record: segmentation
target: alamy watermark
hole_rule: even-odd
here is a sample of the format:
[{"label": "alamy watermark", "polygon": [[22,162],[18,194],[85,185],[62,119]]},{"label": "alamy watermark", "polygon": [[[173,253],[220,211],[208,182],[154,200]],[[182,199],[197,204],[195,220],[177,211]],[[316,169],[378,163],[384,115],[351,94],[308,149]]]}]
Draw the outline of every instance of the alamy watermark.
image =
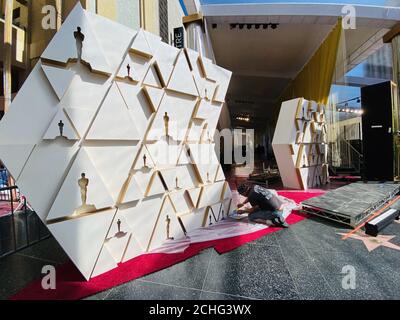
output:
[{"label": "alamy watermark", "polygon": [[354,266],[350,265],[347,265],[343,267],[341,273],[344,274],[341,284],[342,284],[342,288],[345,290],[352,290],[356,289],[356,270]]},{"label": "alamy watermark", "polygon": [[42,285],[43,290],[55,290],[56,288],[56,270],[54,266],[50,265],[45,265],[42,269],[42,274],[44,275],[41,282],[41,287]]}]

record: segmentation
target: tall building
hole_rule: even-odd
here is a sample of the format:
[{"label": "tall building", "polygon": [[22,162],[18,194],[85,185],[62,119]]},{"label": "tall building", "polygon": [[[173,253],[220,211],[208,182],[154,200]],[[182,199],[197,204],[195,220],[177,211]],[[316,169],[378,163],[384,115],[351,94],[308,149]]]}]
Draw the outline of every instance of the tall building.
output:
[{"label": "tall building", "polygon": [[[7,68],[4,62],[4,56],[8,43],[11,43],[11,68],[9,80],[11,84],[12,97],[17,92],[47,45],[78,0],[0,0],[1,11],[0,24],[0,56],[1,72],[7,74]],[[135,29],[142,28],[160,36],[166,43],[173,44],[173,29],[182,26],[182,18],[184,14],[184,7],[179,0],[80,0],[83,7],[88,10]],[[12,18],[10,19],[12,31],[11,41],[4,40],[4,28],[6,24],[6,2],[12,3]],[[0,83],[0,119],[4,112],[4,79],[2,75]]]}]

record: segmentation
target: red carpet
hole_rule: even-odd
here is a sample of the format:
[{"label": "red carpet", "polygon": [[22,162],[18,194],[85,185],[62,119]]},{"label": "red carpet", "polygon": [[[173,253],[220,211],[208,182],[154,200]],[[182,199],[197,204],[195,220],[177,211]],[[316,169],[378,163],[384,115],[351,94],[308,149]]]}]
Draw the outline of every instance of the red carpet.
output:
[{"label": "red carpet", "polygon": [[[85,281],[77,269],[69,262],[57,268],[57,283],[56,290],[42,290],[40,279],[29,285],[11,298],[11,300],[74,300],[83,298],[122,284],[163,269],[185,260],[197,254],[204,249],[212,247],[220,254],[225,253],[239,247],[244,244],[257,239],[268,234],[280,230],[280,228],[270,227],[270,228],[245,235],[235,237],[204,242],[190,245],[184,252],[171,254],[160,253],[143,255],[122,264],[118,268],[92,279],[89,282]],[[324,191],[316,192],[281,191],[279,194],[288,198],[292,199],[298,203],[304,200],[321,195]],[[293,212],[287,219],[288,224],[294,224],[305,219],[306,216],[298,212]]]}]

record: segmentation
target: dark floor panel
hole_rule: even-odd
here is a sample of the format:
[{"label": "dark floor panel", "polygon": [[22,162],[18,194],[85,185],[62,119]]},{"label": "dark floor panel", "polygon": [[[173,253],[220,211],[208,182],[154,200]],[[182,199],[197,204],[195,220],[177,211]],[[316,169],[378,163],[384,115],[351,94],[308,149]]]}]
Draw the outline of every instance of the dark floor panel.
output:
[{"label": "dark floor panel", "polygon": [[272,234],[268,234],[258,239],[251,242],[251,244],[255,245],[266,246],[278,246],[278,244],[277,240],[275,236],[275,233],[270,233]]},{"label": "dark floor panel", "polygon": [[214,253],[205,282],[204,290],[244,296],[251,298],[266,299],[294,299],[298,298],[293,281],[286,267],[279,247],[275,246],[260,246],[248,244],[241,247],[231,252],[221,255]]},{"label": "dark floor panel", "polygon": [[37,259],[23,256],[16,254],[14,254],[7,257],[0,259],[0,299],[6,299],[16,293],[27,285],[31,282],[41,277],[41,273],[43,266],[47,265],[48,263]]},{"label": "dark floor panel", "polygon": [[[335,293],[335,295],[343,299],[400,299],[400,293],[398,286],[400,279],[400,274],[398,271],[400,252],[389,248],[380,247],[369,253],[362,241],[351,239],[341,240],[341,236],[337,234],[341,230],[328,227],[310,220],[306,223],[293,226],[293,229],[299,239]],[[351,266],[355,268],[356,274],[356,290],[345,290],[342,286],[342,282],[344,275],[341,273],[344,266]]]},{"label": "dark floor panel", "polygon": [[115,288],[111,292],[107,297],[106,300],[195,300],[199,299],[201,291],[200,290],[196,290],[172,286],[140,281],[134,281]]},{"label": "dark floor panel", "polygon": [[325,279],[305,250],[294,233],[292,229],[287,229],[277,233],[276,234],[277,240],[280,246],[287,267],[295,283],[300,299],[315,300],[331,300],[337,298]]},{"label": "dark floor panel", "polygon": [[18,252],[18,254],[29,256],[44,260],[58,264],[61,264],[70,260],[63,250],[54,238],[49,238],[44,240],[43,240],[33,246],[31,246]]},{"label": "dark floor panel", "polygon": [[226,294],[220,293],[208,292],[202,291],[200,297],[201,300],[251,300],[251,299],[243,297]]},{"label": "dark floor panel", "polygon": [[208,249],[201,252],[200,254],[193,257],[178,264],[172,266],[168,268],[144,277],[141,279],[162,284],[177,285],[184,287],[198,289],[202,289],[202,288],[207,271],[208,264],[212,254],[213,249]]}]

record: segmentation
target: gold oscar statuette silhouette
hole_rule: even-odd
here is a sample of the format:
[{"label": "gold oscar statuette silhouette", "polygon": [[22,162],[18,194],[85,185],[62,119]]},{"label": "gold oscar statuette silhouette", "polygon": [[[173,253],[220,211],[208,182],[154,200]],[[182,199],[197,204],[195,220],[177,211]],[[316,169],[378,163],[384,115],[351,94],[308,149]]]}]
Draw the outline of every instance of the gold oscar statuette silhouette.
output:
[{"label": "gold oscar statuette silhouette", "polygon": [[81,28],[78,26],[76,31],[74,33],[74,37],[76,40],[77,58],[78,63],[82,62],[81,61],[82,56],[83,44],[85,37],[83,33],[81,32]]},{"label": "gold oscar statuette silhouette", "polygon": [[165,136],[168,137],[169,137],[169,117],[167,112],[165,112],[165,114],[163,118],[164,120]]},{"label": "gold oscar statuette silhouette", "polygon": [[86,176],[84,172],[83,174],[82,172],[81,177],[78,181],[78,185],[80,189],[80,190],[82,205],[75,210],[73,214],[74,215],[78,215],[86,213],[89,213],[93,212],[97,210],[95,206],[93,205],[88,205],[87,202],[87,194],[88,190],[89,180]]},{"label": "gold oscar statuette silhouette", "polygon": [[170,240],[174,240],[174,238],[172,237],[170,237],[170,226],[171,218],[170,220],[169,215],[167,215],[166,218],[166,228],[167,238],[165,239]]},{"label": "gold oscar statuette silhouette", "polygon": [[63,134],[64,124],[62,120],[60,120],[58,124],[60,135],[62,138],[63,136]]},{"label": "gold oscar statuette silhouette", "polygon": [[144,153],[143,158],[143,168],[148,168],[147,163],[147,157]]}]

